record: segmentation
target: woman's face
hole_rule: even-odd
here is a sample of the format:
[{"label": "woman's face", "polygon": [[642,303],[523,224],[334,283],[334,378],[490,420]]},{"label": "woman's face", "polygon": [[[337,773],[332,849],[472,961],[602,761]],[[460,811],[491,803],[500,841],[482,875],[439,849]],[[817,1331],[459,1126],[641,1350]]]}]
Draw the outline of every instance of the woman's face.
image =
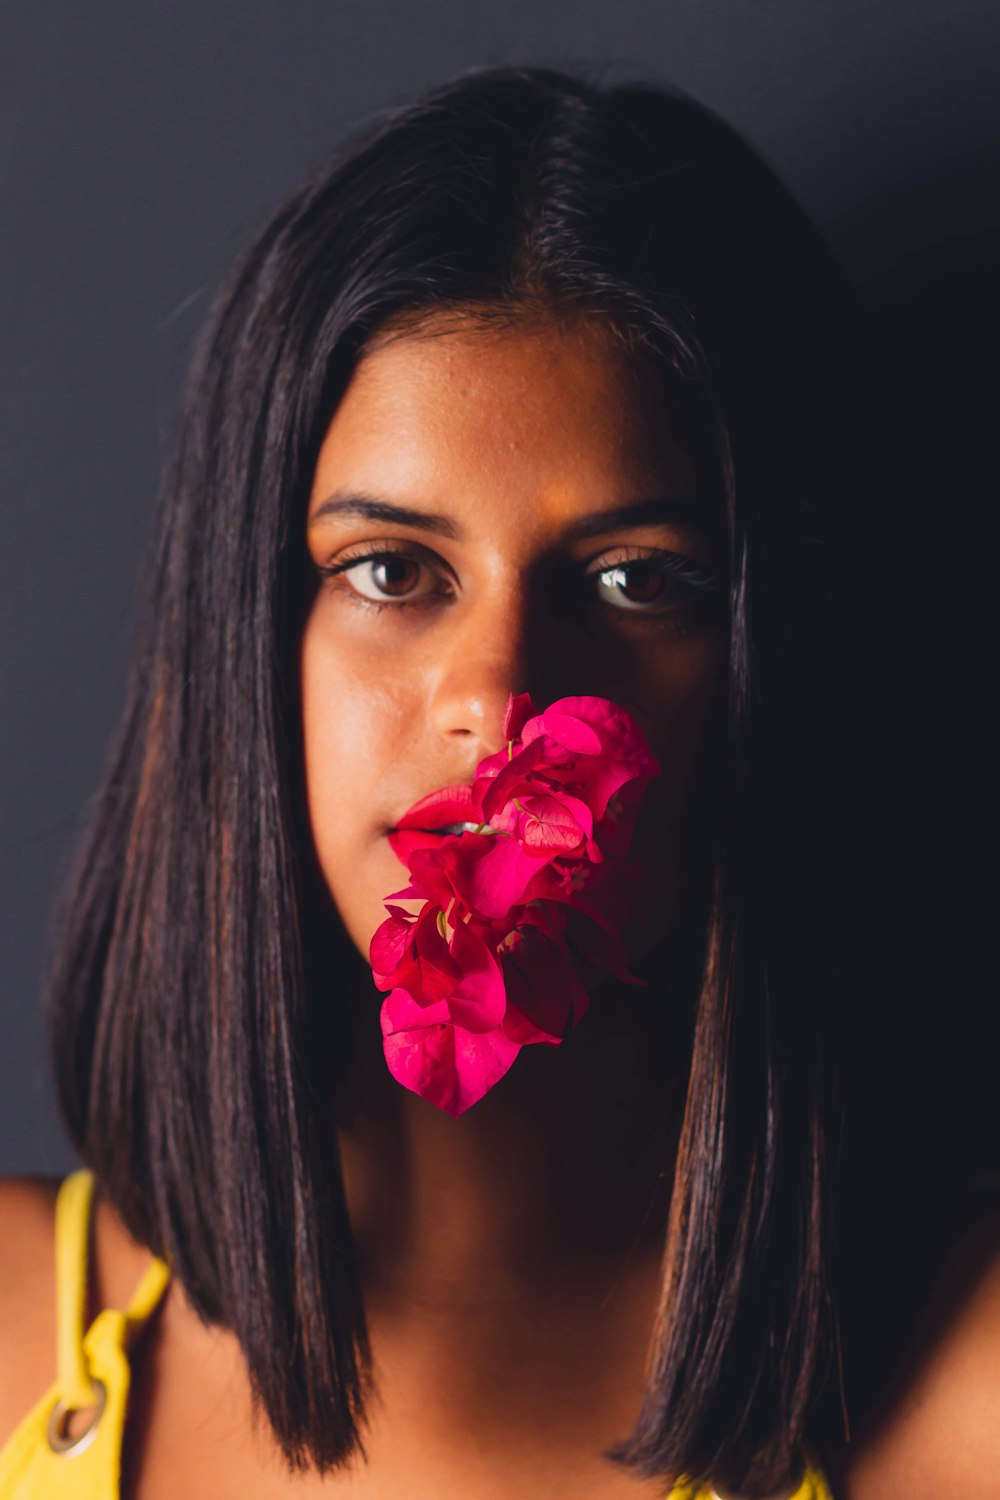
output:
[{"label": "woman's face", "polygon": [[640,722],[664,771],[647,795],[635,842],[661,877],[655,913],[640,914],[626,939],[633,953],[666,930],[683,866],[682,815],[724,659],[726,634],[715,593],[696,581],[720,562],[711,554],[707,500],[696,489],[692,463],[671,432],[666,394],[653,365],[630,354],[597,320],[527,320],[500,330],[453,320],[377,344],[360,362],[330,424],[319,456],[308,509],[308,548],[319,579],[300,645],[308,807],[319,863],[347,931],[362,955],[386,914],[382,901],[407,878],[386,836],[414,801],[441,787],[471,781],[477,762],[500,747],[507,695],[529,691],[537,709],[564,695],[598,695],[618,701]]}]

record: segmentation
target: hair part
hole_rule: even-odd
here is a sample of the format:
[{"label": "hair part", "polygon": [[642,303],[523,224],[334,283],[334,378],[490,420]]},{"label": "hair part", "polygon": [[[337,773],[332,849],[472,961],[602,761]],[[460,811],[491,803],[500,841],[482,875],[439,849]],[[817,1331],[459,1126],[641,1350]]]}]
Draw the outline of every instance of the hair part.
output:
[{"label": "hair part", "polygon": [[728,693],[705,959],[646,1402],[633,1435],[615,1455],[642,1474],[707,1476],[750,1492],[773,1489],[794,1471],[803,1437],[822,1440],[821,1390],[829,1361],[828,1260],[817,858],[802,830],[802,809],[812,807],[824,705],[808,684],[822,665],[823,512],[840,479],[828,442],[844,408],[834,349],[848,303],[824,247],[764,166],[706,110],[654,88],[601,88],[546,70],[500,69],[463,76],[375,126],[314,177],[269,222],[220,292],[193,362],[143,588],[123,720],[65,892],[47,1001],[59,1095],[70,1137],[138,1240],[169,1259],[197,1314],[238,1337],[256,1399],[292,1467],[334,1468],[360,1449],[372,1368],[328,1084],[350,1062],[349,1006],[329,1017],[334,975],[347,995],[359,958],[334,932],[306,816],[295,658],[311,585],[302,538],[309,484],[322,436],[355,365],[375,340],[427,331],[452,314],[496,328],[512,317],[587,309],[661,368],[686,417],[724,523],[731,591]]}]

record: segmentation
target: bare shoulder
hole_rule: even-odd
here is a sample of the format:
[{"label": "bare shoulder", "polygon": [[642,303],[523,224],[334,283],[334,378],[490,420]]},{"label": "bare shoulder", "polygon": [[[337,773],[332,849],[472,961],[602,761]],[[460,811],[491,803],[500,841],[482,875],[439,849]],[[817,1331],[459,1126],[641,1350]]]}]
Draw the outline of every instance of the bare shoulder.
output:
[{"label": "bare shoulder", "polygon": [[839,1493],[847,1500],[871,1500],[888,1495],[961,1494],[964,1500],[994,1500],[1000,1489],[1000,1214],[980,1220],[955,1247],[915,1341],[900,1382],[867,1432],[860,1437],[843,1477]]},{"label": "bare shoulder", "polygon": [[54,1218],[58,1179],[26,1178],[0,1179],[0,1442],[5,1441],[26,1412],[51,1383],[55,1375],[55,1279]]}]

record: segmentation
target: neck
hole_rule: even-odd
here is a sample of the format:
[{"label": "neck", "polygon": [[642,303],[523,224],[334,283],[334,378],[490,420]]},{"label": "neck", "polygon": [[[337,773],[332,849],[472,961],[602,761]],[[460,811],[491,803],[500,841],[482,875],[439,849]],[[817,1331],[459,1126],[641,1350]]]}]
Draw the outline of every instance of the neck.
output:
[{"label": "neck", "polygon": [[385,1067],[376,1020],[380,998],[371,986],[360,997],[360,1037],[350,1091],[343,1101],[341,1148],[347,1196],[367,1298],[390,1310],[420,1304],[459,1309],[488,1303],[500,1309],[554,1296],[592,1298],[638,1265],[659,1267],[677,1133],[682,1029],[671,1016],[671,997],[659,984],[644,988],[613,984],[605,986],[576,1030],[558,1047],[531,1046],[522,1050],[509,1074],[469,1112],[456,1120],[398,1086]]}]

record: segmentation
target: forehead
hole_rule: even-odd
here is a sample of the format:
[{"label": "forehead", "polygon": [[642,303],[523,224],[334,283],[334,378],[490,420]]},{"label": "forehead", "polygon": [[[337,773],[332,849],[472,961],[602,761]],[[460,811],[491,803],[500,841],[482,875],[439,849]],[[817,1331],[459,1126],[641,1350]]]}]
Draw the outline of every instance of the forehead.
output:
[{"label": "forehead", "polygon": [[362,357],[335,412],[321,450],[311,502],[314,507],[336,488],[418,493],[423,501],[458,503],[494,502],[500,489],[511,503],[546,501],[558,509],[638,497],[652,489],[692,490],[693,475],[686,451],[675,435],[675,420],[665,382],[651,360],[631,350],[596,316],[528,319],[497,328],[454,317],[383,337]]}]

